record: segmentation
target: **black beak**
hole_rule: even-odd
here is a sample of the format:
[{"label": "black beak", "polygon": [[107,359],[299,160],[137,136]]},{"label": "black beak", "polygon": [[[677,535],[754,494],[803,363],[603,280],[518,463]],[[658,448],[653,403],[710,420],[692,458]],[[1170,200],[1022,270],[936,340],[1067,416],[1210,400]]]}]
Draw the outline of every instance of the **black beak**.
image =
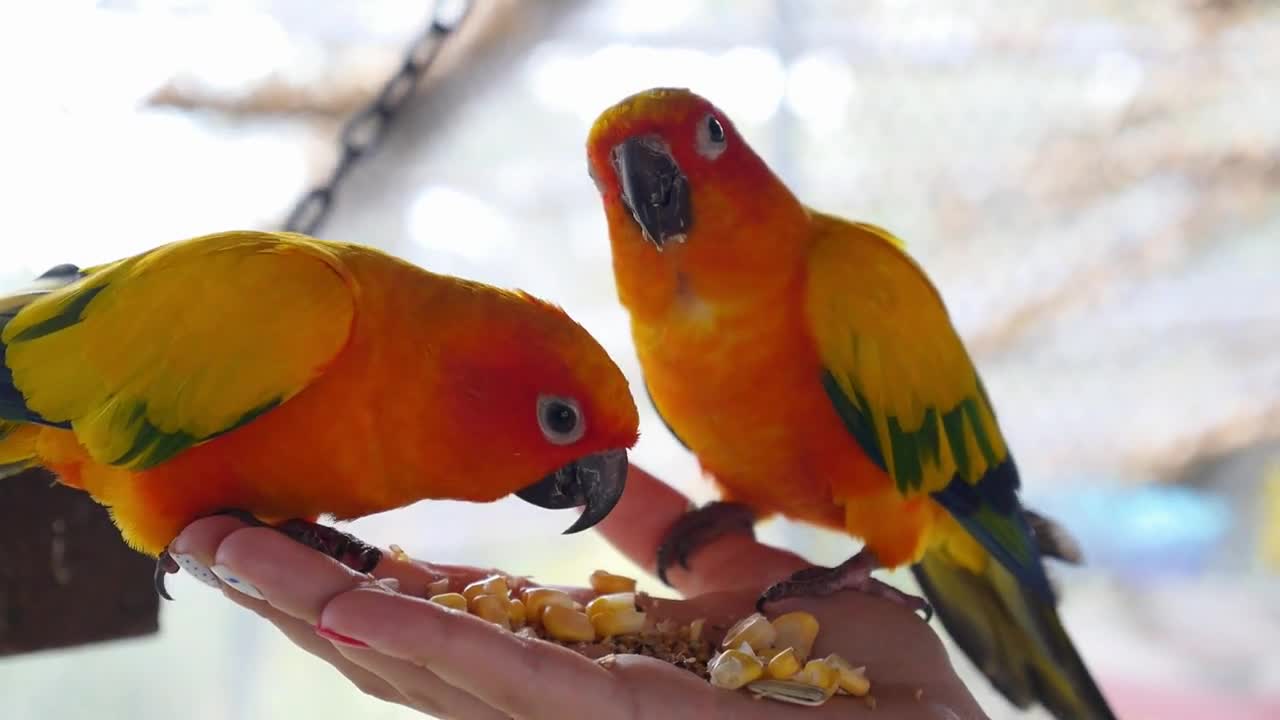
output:
[{"label": "black beak", "polygon": [[626,450],[610,450],[581,458],[568,464],[534,484],[519,491],[515,495],[530,503],[548,509],[561,509],[585,505],[583,513],[563,534],[571,534],[590,528],[605,518],[619,501],[623,492],[628,468]]},{"label": "black beak", "polygon": [[612,149],[612,159],[622,190],[620,195],[648,240],[660,250],[668,240],[682,243],[692,223],[691,197],[687,180],[662,141],[654,136],[630,137]]}]

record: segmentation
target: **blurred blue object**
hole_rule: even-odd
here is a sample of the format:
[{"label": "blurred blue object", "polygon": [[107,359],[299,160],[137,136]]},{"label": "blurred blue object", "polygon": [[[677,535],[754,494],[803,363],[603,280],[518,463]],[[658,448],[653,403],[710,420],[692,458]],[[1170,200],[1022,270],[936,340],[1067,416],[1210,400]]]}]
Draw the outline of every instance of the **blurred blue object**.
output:
[{"label": "blurred blue object", "polygon": [[1129,580],[1150,580],[1200,575],[1213,569],[1227,544],[1239,516],[1227,499],[1212,492],[1179,486],[1101,485],[1079,483],[1076,490],[1029,499],[1028,505],[1056,519],[1079,542],[1088,568],[1122,576]]}]

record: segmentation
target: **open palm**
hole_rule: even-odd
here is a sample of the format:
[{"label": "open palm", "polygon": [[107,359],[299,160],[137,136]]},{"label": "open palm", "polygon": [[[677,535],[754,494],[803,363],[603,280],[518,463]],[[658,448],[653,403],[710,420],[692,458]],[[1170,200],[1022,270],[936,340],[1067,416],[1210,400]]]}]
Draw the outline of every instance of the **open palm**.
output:
[{"label": "open palm", "polygon": [[[646,718],[778,718],[873,717],[882,720],[986,717],[956,675],[937,636],[919,617],[891,603],[858,592],[779,603],[770,612],[805,608],[822,623],[814,656],[835,652],[867,668],[877,702],[874,710],[855,698],[837,697],[818,709],[755,700],[747,693],[716,689],[689,672],[651,658],[625,655],[603,665],[552,643],[527,640],[483,620],[421,600],[429,583],[447,577],[454,591],[494,570],[384,559],[374,575],[400,581],[397,593],[269,529],[249,527],[232,517],[220,516],[195,521],[172,544],[173,551],[253,586],[260,599],[222,585],[227,596],[273,623],[298,646],[330,663],[364,693],[450,719],[603,717],[639,720]],[[729,535],[709,544],[693,555],[690,571],[672,570],[670,579],[687,600],[650,599],[646,610],[659,619],[728,623],[750,613],[761,589],[809,564],[797,555],[757,543],[749,537]],[[599,527],[607,539],[636,562],[652,570],[661,535],[689,505],[685,498],[633,465],[622,501]],[[593,594],[588,588],[567,589],[585,600]]]}]

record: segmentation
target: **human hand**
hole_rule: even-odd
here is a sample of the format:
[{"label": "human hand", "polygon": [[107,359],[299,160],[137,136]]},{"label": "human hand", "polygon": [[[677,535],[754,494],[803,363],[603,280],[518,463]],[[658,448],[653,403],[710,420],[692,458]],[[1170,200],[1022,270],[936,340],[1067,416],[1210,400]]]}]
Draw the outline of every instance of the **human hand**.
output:
[{"label": "human hand", "polygon": [[[754,700],[749,694],[714,688],[693,674],[652,658],[620,654],[604,665],[559,645],[520,637],[481,619],[421,599],[431,581],[447,578],[453,591],[495,570],[401,561],[386,555],[373,575],[398,581],[398,593],[267,528],[249,527],[231,517],[217,516],[194,522],[171,544],[173,550],[239,580],[241,591],[223,583],[224,594],[272,622],[296,645],[330,663],[365,693],[445,718],[560,718],[568,716],[636,718],[774,718],[875,717],[881,720],[985,718],[955,673],[938,638],[917,616],[888,602],[856,592],[778,603],[770,611],[808,610],[821,624],[814,656],[835,652],[867,668],[877,708],[852,698],[836,697],[818,709]],[[690,571],[672,570],[670,580],[689,600],[640,599],[654,618],[683,622],[706,617],[708,626],[728,624],[752,612],[760,589],[808,564],[799,556],[757,543],[749,537],[727,535],[709,544],[693,555]],[[652,571],[657,545],[668,526],[688,508],[686,499],[633,465],[623,499],[599,528],[618,549]],[[593,594],[586,588],[564,588],[585,603]]]}]

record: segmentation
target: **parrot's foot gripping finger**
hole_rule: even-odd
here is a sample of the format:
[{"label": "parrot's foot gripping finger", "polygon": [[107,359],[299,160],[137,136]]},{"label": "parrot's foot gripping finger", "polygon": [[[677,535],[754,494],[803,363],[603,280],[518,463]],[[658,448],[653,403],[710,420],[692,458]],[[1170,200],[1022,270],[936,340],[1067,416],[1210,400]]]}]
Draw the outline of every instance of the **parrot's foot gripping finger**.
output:
[{"label": "parrot's foot gripping finger", "polygon": [[685,513],[668,529],[657,551],[656,570],[659,577],[666,585],[671,585],[667,578],[667,571],[676,564],[685,569],[689,569],[688,558],[697,549],[724,535],[731,534],[744,534],[754,538],[753,528],[756,518],[754,513],[748,506],[738,503],[716,501]]},{"label": "parrot's foot gripping finger", "polygon": [[359,572],[369,573],[377,566],[382,554],[379,549],[334,528],[301,519],[293,519],[276,526],[264,522],[249,512],[234,508],[227,508],[216,511],[211,515],[225,515],[234,517],[251,526],[260,527],[271,527],[302,544],[325,554]]},{"label": "parrot's foot gripping finger", "polygon": [[154,586],[158,595],[166,600],[173,601],[172,597],[168,592],[165,586],[165,579],[167,575],[177,573],[180,569],[178,564],[168,551],[164,550],[157,556],[154,574]]},{"label": "parrot's foot gripping finger", "polygon": [[252,527],[261,527],[269,525],[247,511],[235,508],[225,508],[210,513],[210,516],[214,516],[223,515],[235,518]]},{"label": "parrot's foot gripping finger", "polygon": [[932,606],[923,598],[906,593],[871,576],[871,572],[880,568],[880,564],[871,552],[864,550],[835,568],[812,567],[797,572],[786,580],[776,583],[765,590],[756,603],[757,610],[763,612],[765,604],[795,597],[807,597],[828,595],[843,590],[854,590],[885,599],[905,607],[913,612],[922,612],[927,623],[933,616]]},{"label": "parrot's foot gripping finger", "polygon": [[331,557],[360,573],[370,573],[376,568],[382,556],[381,550],[335,528],[299,519],[292,519],[276,527],[279,531],[299,542]]}]

